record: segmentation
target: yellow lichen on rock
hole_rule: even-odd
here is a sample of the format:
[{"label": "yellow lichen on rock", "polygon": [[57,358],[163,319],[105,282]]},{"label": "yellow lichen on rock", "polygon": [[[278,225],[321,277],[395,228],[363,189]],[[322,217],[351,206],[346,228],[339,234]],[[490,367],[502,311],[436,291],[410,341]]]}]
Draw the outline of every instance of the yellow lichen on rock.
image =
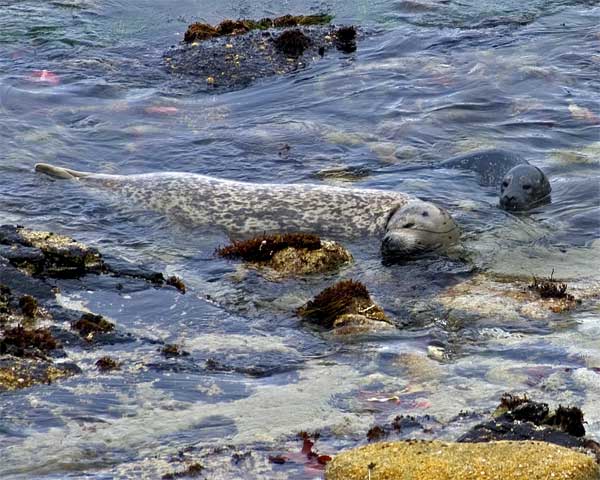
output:
[{"label": "yellow lichen on rock", "polygon": [[326,470],[326,480],[523,480],[567,479],[572,480],[598,480],[600,473],[599,467],[591,457],[573,450],[544,442],[529,442],[506,441],[483,443],[448,443],[437,441],[401,441],[377,443],[364,446],[338,454],[329,464]]}]

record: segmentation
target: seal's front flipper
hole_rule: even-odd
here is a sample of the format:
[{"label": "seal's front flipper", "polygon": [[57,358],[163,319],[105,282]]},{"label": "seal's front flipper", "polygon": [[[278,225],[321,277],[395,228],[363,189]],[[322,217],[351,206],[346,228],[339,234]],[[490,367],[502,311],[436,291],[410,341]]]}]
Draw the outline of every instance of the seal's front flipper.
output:
[{"label": "seal's front flipper", "polygon": [[70,169],[64,168],[42,163],[37,163],[35,167],[36,172],[40,172],[55,178],[66,179],[74,179],[83,178],[89,175],[89,173],[76,171]]}]

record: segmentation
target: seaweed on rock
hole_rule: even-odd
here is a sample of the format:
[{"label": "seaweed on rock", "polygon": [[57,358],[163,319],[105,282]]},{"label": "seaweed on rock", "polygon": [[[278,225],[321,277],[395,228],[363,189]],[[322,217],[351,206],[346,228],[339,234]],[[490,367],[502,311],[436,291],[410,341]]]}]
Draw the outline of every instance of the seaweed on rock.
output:
[{"label": "seaweed on rock", "polygon": [[344,280],[324,290],[306,304],[298,309],[297,313],[302,317],[326,328],[331,328],[339,326],[345,326],[349,323],[357,323],[359,317],[371,320],[387,322],[388,320],[382,309],[373,302],[366,287],[362,283],[351,280]]},{"label": "seaweed on rock", "polygon": [[262,262],[270,260],[277,252],[287,248],[314,250],[321,248],[321,240],[317,235],[301,233],[288,233],[290,234],[265,235],[242,241],[236,242],[229,246],[220,248],[217,251],[218,255],[227,258],[239,258],[246,261],[257,262]]},{"label": "seaweed on rock", "polygon": [[93,340],[94,336],[101,333],[108,333],[114,330],[115,326],[110,322],[100,315],[97,315],[89,313],[84,313],[81,318],[72,324],[72,328],[78,332],[82,338],[84,338],[89,341]]},{"label": "seaweed on rock", "polygon": [[97,360],[95,364],[98,369],[102,372],[106,372],[120,369],[121,364],[110,356],[104,356]]}]

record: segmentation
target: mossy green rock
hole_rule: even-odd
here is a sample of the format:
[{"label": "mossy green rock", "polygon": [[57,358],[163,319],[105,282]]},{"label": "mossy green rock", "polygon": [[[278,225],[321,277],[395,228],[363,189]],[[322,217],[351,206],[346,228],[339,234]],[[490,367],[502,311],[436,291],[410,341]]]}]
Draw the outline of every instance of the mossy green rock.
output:
[{"label": "mossy green rock", "polygon": [[600,476],[599,467],[591,457],[570,449],[543,442],[522,442],[506,441],[483,443],[448,443],[437,441],[400,441],[371,444],[341,453],[330,462],[326,470],[326,480],[529,480],[567,479],[574,480],[597,480]]}]

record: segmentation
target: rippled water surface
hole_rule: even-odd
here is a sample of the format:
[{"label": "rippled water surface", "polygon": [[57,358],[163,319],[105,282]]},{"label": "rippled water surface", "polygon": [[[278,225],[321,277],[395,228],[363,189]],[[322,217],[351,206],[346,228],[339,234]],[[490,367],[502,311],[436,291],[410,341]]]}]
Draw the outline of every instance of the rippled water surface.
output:
[{"label": "rippled water surface", "polygon": [[[282,466],[269,463],[268,455],[300,453],[297,431],[320,431],[319,451],[327,454],[358,443],[372,424],[400,414],[435,417],[434,437],[454,439],[469,425],[450,421],[462,410],[487,414],[504,391],[524,392],[552,404],[569,403],[583,407],[590,437],[600,439],[600,325],[598,303],[592,296],[573,312],[532,318],[512,308],[468,314],[452,310],[439,298],[445,289],[468,279],[474,269],[518,276],[549,275],[553,267],[561,278],[594,286],[600,282],[600,106],[600,6],[594,1],[457,1],[452,0],[327,2],[84,1],[0,1],[0,221],[69,234],[110,254],[185,278],[190,290],[185,296],[147,288],[123,294],[102,284],[66,299],[107,316],[139,338],[182,343],[191,356],[175,364],[161,359],[152,343],[140,341],[93,350],[67,351],[85,373],[59,383],[0,396],[0,478],[158,478],[184,457],[197,459],[209,468],[208,478],[321,478],[321,471],[297,459]],[[214,249],[227,241],[218,233],[192,230],[173,221],[92,193],[73,183],[51,181],[32,172],[36,161],[107,173],[167,171],[193,172],[241,180],[272,182],[325,182],[404,191],[445,205],[461,223],[469,263],[440,260],[382,266],[378,246],[363,238],[347,245],[357,261],[336,275],[276,283],[214,256]],[[335,23],[361,25],[363,35],[355,54],[330,53],[295,73],[258,81],[245,89],[215,94],[203,82],[174,76],[163,67],[163,51],[180,42],[187,25],[193,21],[324,11],[335,14]],[[430,167],[454,155],[483,147],[500,147],[518,152],[550,175],[553,203],[522,216],[499,211],[495,189],[480,186],[472,173]],[[340,277],[360,279],[400,327],[395,334],[343,340],[301,325],[293,310]],[[110,352],[126,365],[120,373],[101,376],[93,366],[98,357]],[[322,179],[330,168],[362,172],[356,178]],[[426,356],[430,345],[442,346],[446,354],[442,360]],[[205,368],[208,358],[228,367],[223,371]],[[381,404],[370,400],[393,396],[400,400]],[[40,82],[43,69],[57,76]]]}]

